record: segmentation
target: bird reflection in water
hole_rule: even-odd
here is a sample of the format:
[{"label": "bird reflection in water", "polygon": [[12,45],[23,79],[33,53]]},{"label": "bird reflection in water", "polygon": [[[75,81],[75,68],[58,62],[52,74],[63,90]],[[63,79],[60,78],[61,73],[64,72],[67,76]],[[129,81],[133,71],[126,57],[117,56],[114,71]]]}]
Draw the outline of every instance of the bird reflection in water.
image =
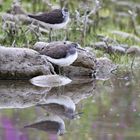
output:
[{"label": "bird reflection in water", "polygon": [[24,128],[36,128],[36,129],[44,131],[50,133],[48,134],[52,134],[63,135],[65,132],[65,124],[63,120],[63,118],[62,120],[59,116],[55,115],[50,115],[48,116],[43,118],[31,124],[24,126]]},{"label": "bird reflection in water", "polygon": [[80,114],[82,113],[76,113],[76,108],[75,104],[70,97],[62,95],[58,96],[49,97],[45,102],[45,104],[39,104],[36,106],[41,107],[44,109],[48,112],[53,114],[58,115],[64,118],[73,119],[79,115]]}]

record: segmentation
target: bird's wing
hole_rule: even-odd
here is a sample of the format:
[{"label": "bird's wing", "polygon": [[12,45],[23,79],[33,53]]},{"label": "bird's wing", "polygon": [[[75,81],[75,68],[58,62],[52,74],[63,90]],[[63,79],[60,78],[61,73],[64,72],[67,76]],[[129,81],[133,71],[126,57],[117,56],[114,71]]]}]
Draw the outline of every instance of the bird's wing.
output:
[{"label": "bird's wing", "polygon": [[56,9],[48,13],[43,13],[39,15],[27,15],[30,17],[35,19],[46,23],[53,24],[62,23],[64,19],[62,12],[62,10],[60,9]]},{"label": "bird's wing", "polygon": [[34,128],[46,131],[56,131],[56,134],[58,132],[59,128],[59,123],[54,121],[49,120],[51,121],[47,120],[45,121],[43,121],[35,123],[30,125],[24,126],[26,128],[30,128],[28,127],[33,128]]},{"label": "bird's wing", "polygon": [[57,45],[55,46],[47,47],[43,50],[42,54],[46,55],[52,58],[57,59],[63,58],[67,56],[67,50],[68,48],[64,45]]}]

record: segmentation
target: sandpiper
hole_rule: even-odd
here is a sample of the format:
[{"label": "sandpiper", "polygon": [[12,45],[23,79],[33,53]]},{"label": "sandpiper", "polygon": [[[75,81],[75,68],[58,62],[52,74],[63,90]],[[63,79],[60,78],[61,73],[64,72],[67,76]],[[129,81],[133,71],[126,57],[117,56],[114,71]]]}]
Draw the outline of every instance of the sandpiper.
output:
[{"label": "sandpiper", "polygon": [[72,64],[77,58],[78,56],[77,49],[82,49],[78,46],[80,45],[76,43],[65,43],[67,42],[60,43],[54,42],[56,43],[49,43],[47,46],[40,48],[39,47],[33,48],[41,54],[45,55],[50,62],[59,66],[68,66]]},{"label": "sandpiper", "polygon": [[60,116],[50,114],[49,116],[40,117],[37,121],[31,124],[24,126],[24,128],[36,128],[36,129],[44,131],[50,133],[48,134],[52,134],[63,135],[65,132],[65,124],[62,118],[58,117]]},{"label": "sandpiper", "polygon": [[53,10],[50,12],[44,13],[37,15],[31,15],[29,14],[28,16],[40,22],[40,24],[44,26],[45,27],[50,28],[49,36],[50,42],[51,40],[51,33],[52,29],[60,29],[65,27],[69,21],[69,14],[68,9],[64,8],[62,9],[57,9]]},{"label": "sandpiper", "polygon": [[58,96],[55,96],[49,97],[45,100],[45,104],[37,104],[38,107],[40,107],[44,108],[47,112],[63,117],[70,118],[68,119],[73,119],[77,117],[80,113],[76,113],[75,110],[76,110],[76,106],[72,99],[70,97],[62,95]]}]

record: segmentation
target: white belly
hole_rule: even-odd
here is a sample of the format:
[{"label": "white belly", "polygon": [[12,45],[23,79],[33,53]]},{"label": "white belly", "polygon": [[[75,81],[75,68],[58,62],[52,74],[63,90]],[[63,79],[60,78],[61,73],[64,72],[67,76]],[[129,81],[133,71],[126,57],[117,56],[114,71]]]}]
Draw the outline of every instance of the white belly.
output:
[{"label": "white belly", "polygon": [[72,64],[77,58],[78,57],[78,53],[76,52],[75,54],[71,55],[66,58],[56,59],[50,58],[52,57],[47,56],[47,58],[50,62],[60,66],[68,66]]},{"label": "white belly", "polygon": [[56,24],[52,24],[46,23],[39,21],[40,25],[44,26],[46,28],[59,29],[64,28],[67,24],[69,21],[69,17],[67,20],[62,23]]}]

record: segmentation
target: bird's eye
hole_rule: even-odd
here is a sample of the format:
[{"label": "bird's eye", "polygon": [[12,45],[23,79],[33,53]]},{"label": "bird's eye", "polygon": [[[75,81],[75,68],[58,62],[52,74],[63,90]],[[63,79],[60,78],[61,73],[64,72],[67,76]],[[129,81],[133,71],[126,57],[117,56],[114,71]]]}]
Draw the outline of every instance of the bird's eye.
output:
[{"label": "bird's eye", "polygon": [[45,47],[41,48],[41,50],[45,49],[43,48]]},{"label": "bird's eye", "polygon": [[76,49],[78,45],[77,44],[77,43],[72,43],[72,44]]},{"label": "bird's eye", "polygon": [[66,8],[63,9],[65,10],[63,11],[68,12],[68,9]]}]

